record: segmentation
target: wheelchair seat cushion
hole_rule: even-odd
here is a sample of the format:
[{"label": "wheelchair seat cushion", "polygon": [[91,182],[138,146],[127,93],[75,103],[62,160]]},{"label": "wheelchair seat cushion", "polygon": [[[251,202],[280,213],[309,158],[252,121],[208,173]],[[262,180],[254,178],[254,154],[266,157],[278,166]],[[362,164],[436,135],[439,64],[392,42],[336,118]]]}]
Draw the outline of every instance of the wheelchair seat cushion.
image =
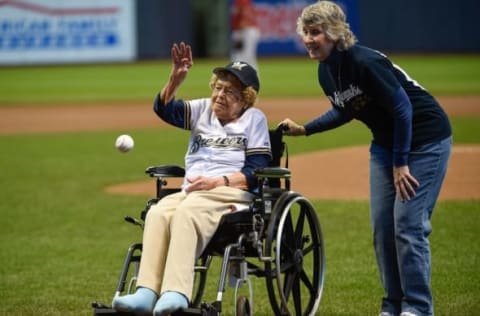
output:
[{"label": "wheelchair seat cushion", "polygon": [[208,244],[206,248],[203,252],[205,254],[215,254],[222,255],[226,245],[236,242],[239,236],[243,233],[247,233],[252,231],[253,218],[252,213],[248,210],[243,211],[238,211],[226,214],[222,216],[221,220],[217,229],[215,233]]}]

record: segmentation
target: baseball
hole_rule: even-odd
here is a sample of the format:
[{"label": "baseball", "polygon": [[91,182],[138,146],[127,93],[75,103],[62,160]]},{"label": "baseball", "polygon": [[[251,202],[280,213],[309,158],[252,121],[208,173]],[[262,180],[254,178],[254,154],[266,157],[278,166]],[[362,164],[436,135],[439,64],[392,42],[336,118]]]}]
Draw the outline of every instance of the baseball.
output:
[{"label": "baseball", "polygon": [[117,137],[115,144],[115,147],[121,152],[125,153],[131,150],[134,146],[134,142],[133,138],[129,135],[124,134]]}]

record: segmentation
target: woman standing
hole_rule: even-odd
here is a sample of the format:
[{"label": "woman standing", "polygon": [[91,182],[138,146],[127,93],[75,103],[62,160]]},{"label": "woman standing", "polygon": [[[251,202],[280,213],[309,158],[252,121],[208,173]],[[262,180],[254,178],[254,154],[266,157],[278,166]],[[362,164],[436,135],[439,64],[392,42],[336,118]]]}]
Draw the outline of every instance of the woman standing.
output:
[{"label": "woman standing", "polygon": [[428,237],[432,230],[430,220],[446,171],[451,149],[451,127],[447,116],[434,97],[383,54],[372,49],[356,44],[356,39],[346,22],[345,14],[339,6],[329,1],[321,1],[305,7],[297,21],[297,31],[302,38],[310,58],[318,61],[318,80],[324,92],[331,102],[332,109],[302,126],[286,118],[281,124],[288,125],[287,136],[310,135],[338,127],[355,119],[360,120],[371,130],[373,138],[370,148],[370,204],[374,246],[381,279],[385,292],[381,307],[380,316],[399,315],[403,316],[422,315],[433,315],[433,303],[430,285],[431,263]]}]

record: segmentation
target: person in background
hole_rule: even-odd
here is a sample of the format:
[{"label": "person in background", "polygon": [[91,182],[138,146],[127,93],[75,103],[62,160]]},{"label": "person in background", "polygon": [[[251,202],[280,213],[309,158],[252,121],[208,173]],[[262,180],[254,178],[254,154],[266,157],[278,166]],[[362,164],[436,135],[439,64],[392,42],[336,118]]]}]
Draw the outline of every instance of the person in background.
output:
[{"label": "person in background", "polygon": [[181,192],[168,195],[150,208],[146,217],[143,238],[143,248],[135,294],[114,297],[112,304],[115,310],[140,314],[167,315],[175,311],[187,308],[193,292],[195,262],[207,245],[216,230],[222,215],[246,207],[253,201],[257,183],[254,170],[268,165],[271,159],[270,140],[266,116],[254,106],[260,86],[256,71],[246,62],[233,62],[224,67],[215,68],[210,82],[211,97],[187,101],[175,98],[175,93],[185,79],[193,64],[191,47],[183,42],[172,46],[172,67],[169,79],[154,102],[154,110],[161,119],[177,127],[192,131],[185,159],[185,176]]},{"label": "person in background", "polygon": [[373,138],[370,148],[370,205],[374,247],[382,284],[385,291],[381,306],[380,316],[394,316],[433,315],[433,303],[431,287],[431,255],[428,237],[432,230],[430,219],[446,172],[451,149],[452,133],[448,117],[434,97],[383,54],[375,50],[357,44],[341,7],[331,1],[319,1],[304,8],[297,21],[297,31],[301,37],[310,58],[318,61],[318,80],[325,94],[331,102],[333,108],[302,126],[287,118],[279,124],[287,125],[286,134],[294,136],[315,134],[339,127],[355,119],[364,123],[372,132]]},{"label": "person in background", "polygon": [[231,8],[231,37],[232,41],[231,54],[231,61],[243,61],[248,63],[258,71],[257,56],[257,48],[260,37],[260,32],[256,20],[255,11],[251,0],[233,0]]}]

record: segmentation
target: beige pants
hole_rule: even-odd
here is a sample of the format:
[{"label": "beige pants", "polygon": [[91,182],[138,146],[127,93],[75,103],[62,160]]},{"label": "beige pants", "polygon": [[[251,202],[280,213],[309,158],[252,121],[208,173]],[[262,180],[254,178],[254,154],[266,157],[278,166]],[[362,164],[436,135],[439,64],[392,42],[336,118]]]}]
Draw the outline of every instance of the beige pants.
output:
[{"label": "beige pants", "polygon": [[176,291],[182,293],[191,300],[194,281],[194,271],[195,261],[201,254],[216,230],[222,215],[232,211],[233,206],[243,205],[248,206],[253,199],[253,195],[240,189],[222,186],[208,191],[197,191],[186,194],[182,192],[170,195],[164,198],[155,205],[151,207],[147,214],[143,238],[143,248],[137,286],[149,288],[160,294],[166,291]]}]

